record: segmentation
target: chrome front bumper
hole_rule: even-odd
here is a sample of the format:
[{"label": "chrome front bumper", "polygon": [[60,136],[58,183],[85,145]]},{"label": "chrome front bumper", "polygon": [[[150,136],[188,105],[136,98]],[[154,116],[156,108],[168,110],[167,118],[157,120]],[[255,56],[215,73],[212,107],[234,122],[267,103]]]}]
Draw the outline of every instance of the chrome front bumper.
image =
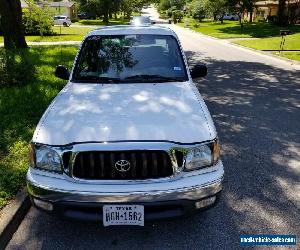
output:
[{"label": "chrome front bumper", "polygon": [[33,197],[54,203],[57,202],[77,202],[112,203],[155,202],[185,200],[196,201],[216,194],[221,191],[224,172],[222,162],[220,162],[212,168],[188,172],[184,172],[174,177],[153,180],[141,181],[129,181],[125,182],[115,181],[81,181],[75,180],[66,175],[53,174],[30,168],[27,174],[27,185],[29,194]]}]

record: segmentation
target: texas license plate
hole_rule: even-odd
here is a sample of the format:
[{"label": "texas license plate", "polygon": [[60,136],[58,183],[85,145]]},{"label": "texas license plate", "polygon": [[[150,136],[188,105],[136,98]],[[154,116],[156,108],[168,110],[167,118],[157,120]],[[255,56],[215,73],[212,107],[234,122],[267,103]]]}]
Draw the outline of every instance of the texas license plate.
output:
[{"label": "texas license plate", "polygon": [[103,208],[103,224],[104,226],[117,225],[133,225],[144,226],[144,206],[140,205],[104,205]]}]

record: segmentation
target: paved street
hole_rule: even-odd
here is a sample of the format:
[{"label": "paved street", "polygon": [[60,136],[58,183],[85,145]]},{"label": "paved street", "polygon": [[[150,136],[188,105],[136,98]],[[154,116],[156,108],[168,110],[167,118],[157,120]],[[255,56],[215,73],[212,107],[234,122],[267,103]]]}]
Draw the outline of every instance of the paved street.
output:
[{"label": "paved street", "polygon": [[239,234],[295,234],[300,238],[300,75],[300,66],[291,63],[234,46],[226,42],[205,37],[185,29],[172,26],[179,36],[191,64],[204,61],[208,66],[209,74],[204,80],[199,80],[197,85],[206,102],[215,122],[223,148],[223,161],[226,173],[224,190],[220,204],[216,207],[193,217],[152,223],[148,223],[145,227],[118,227],[104,228],[100,225],[96,224],[62,221],[32,208],[9,244],[8,249],[172,249],[239,249]]}]

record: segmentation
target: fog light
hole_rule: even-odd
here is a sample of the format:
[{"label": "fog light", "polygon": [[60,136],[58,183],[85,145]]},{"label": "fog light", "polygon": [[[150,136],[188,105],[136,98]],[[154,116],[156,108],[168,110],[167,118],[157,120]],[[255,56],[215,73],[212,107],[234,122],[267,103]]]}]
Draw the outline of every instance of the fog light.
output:
[{"label": "fog light", "polygon": [[211,205],[216,201],[216,196],[211,196],[213,197],[210,197],[206,199],[201,200],[196,202],[195,205],[197,209],[203,208]]},{"label": "fog light", "polygon": [[54,210],[53,209],[53,205],[51,203],[36,199],[34,199],[34,204],[38,207],[45,210],[50,211]]}]

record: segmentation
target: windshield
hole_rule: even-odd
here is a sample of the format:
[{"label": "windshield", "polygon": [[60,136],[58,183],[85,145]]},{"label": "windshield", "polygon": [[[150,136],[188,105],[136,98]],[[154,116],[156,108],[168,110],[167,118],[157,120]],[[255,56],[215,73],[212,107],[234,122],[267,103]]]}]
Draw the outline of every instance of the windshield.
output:
[{"label": "windshield", "polygon": [[84,43],[75,66],[73,77],[73,82],[94,82],[99,83],[122,82],[159,82],[182,81],[187,81],[188,79],[181,52],[179,48],[177,40],[173,36],[159,35],[127,35],[105,36],[92,36],[87,38]]}]

